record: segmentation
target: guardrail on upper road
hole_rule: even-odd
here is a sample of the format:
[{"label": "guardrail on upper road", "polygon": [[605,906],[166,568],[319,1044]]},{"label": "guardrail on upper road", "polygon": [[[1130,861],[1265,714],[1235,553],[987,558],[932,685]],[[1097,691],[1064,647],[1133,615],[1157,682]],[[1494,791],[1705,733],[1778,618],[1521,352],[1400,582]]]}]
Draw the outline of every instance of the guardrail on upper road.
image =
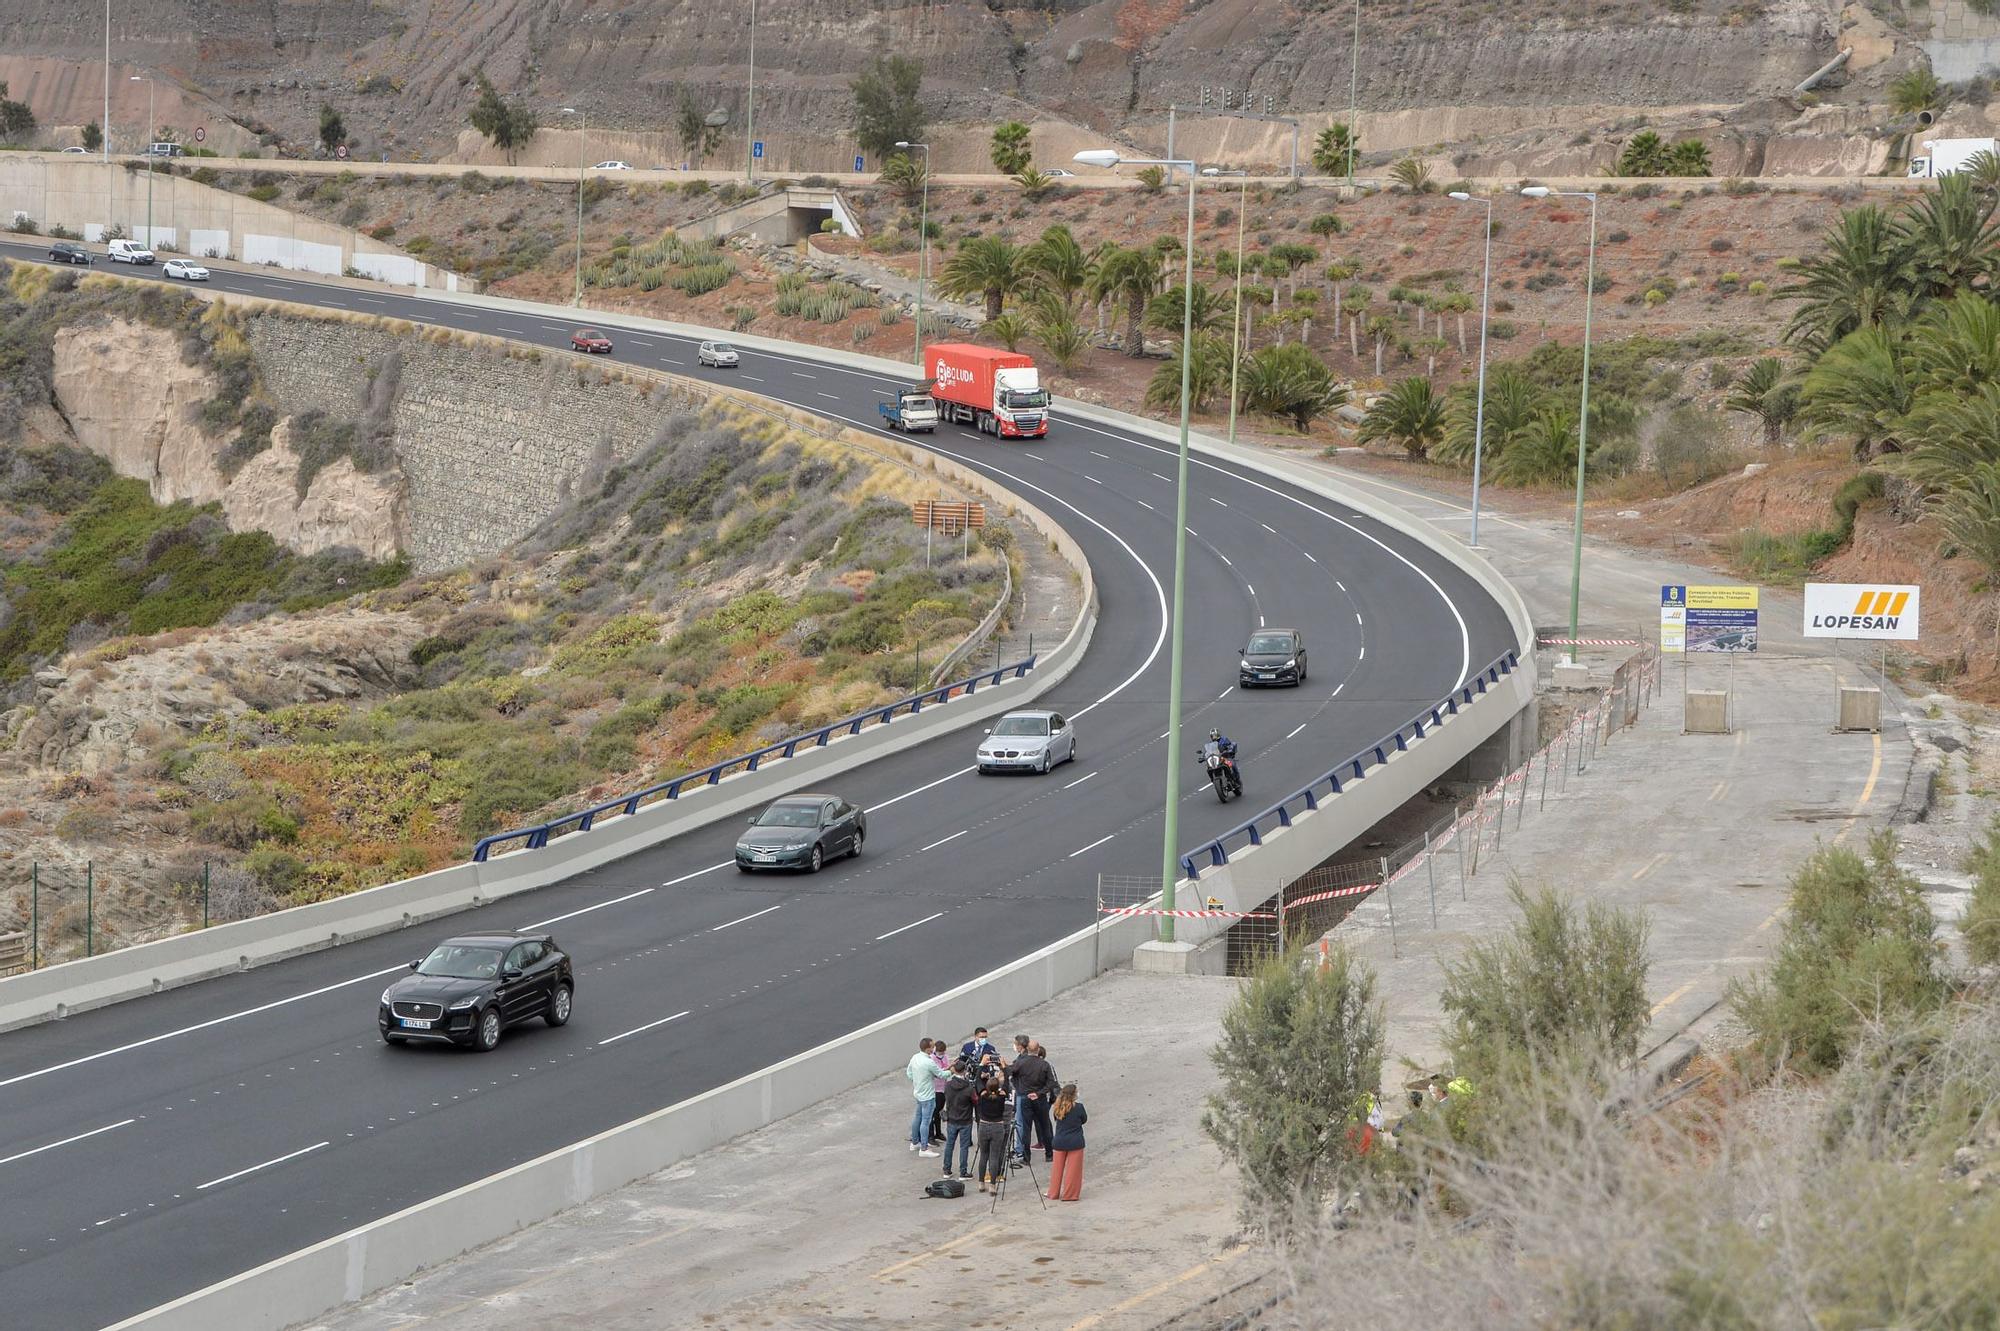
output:
[{"label": "guardrail on upper road", "polygon": [[869,710],[638,791],[544,823],[490,835],[477,842],[471,860],[486,863],[493,848],[518,840],[526,843],[518,849],[543,849],[552,837],[591,830],[597,817],[609,813],[629,817],[653,802],[677,800],[686,787],[708,788],[719,784],[726,775],[738,769],[754,773],[765,758],[793,758],[801,747],[824,748],[836,734],[857,735],[871,722],[885,726],[900,714],[919,714],[926,703],[941,704],[954,697],[974,694],[981,684],[994,685],[1008,677],[1023,678],[1035,666],[1033,656]]},{"label": "guardrail on upper road", "polygon": [[1267,828],[1291,828],[1296,804],[1299,812],[1318,811],[1321,798],[1343,794],[1344,783],[1365,779],[1369,764],[1386,764],[1390,751],[1407,751],[1411,743],[1426,738],[1426,722],[1431,728],[1443,725],[1447,716],[1456,716],[1461,705],[1469,706],[1519,664],[1519,652],[1510,649],[1446,698],[1297,791],[1181,858],[1180,865],[1188,880],[1197,880],[1201,871],[1196,859],[1206,854],[1211,869],[1229,863],[1229,844],[1238,842],[1247,848],[1261,846]]}]

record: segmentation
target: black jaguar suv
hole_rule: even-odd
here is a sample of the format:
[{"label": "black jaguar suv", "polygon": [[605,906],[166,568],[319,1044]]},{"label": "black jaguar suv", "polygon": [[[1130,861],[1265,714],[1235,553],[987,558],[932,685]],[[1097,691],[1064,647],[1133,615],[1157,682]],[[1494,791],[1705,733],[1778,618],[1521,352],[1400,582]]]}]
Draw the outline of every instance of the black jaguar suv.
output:
[{"label": "black jaguar suv", "polygon": [[490,1052],[506,1027],[539,1017],[552,1027],[564,1026],[571,1016],[574,986],[571,960],[547,934],[497,932],[451,938],[439,944],[425,957],[410,963],[412,974],[392,982],[381,994],[377,1024],[384,1041],[394,1046],[410,1041],[446,1042]]}]

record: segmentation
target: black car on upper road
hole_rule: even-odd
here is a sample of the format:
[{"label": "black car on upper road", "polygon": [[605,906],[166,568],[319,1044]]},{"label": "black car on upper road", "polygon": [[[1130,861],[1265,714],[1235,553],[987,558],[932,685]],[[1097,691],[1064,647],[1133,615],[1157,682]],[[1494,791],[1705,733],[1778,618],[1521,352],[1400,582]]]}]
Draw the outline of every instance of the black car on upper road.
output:
[{"label": "black car on upper road", "polygon": [[769,868],[789,868],[817,872],[825,862],[845,854],[860,855],[866,835],[865,812],[832,794],[805,793],[781,798],[750,819],[750,827],[739,837],[735,849],[736,865],[743,872]]},{"label": "black car on upper road", "polygon": [[505,1027],[540,1017],[551,1027],[565,1026],[571,1016],[574,984],[571,960],[547,934],[496,932],[451,938],[436,946],[427,957],[409,963],[413,974],[394,981],[381,993],[377,1025],[385,1042],[395,1045],[414,1040],[445,1042],[487,1051],[496,1046]]},{"label": "black car on upper road", "polygon": [[48,257],[51,262],[90,266],[93,261],[93,255],[75,243],[59,241],[52,244],[48,252]]},{"label": "black car on upper road", "polygon": [[1306,681],[1308,670],[1307,652],[1302,637],[1295,629],[1259,629],[1252,634],[1241,656],[1239,670],[1239,686],[1246,687],[1279,684],[1300,685]]}]

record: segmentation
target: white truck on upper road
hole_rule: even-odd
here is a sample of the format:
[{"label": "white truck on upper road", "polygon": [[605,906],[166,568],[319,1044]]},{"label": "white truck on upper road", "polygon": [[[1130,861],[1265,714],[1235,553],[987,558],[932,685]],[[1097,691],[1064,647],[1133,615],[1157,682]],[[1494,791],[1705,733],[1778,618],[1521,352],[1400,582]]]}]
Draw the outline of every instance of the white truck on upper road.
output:
[{"label": "white truck on upper road", "polygon": [[1937,139],[1920,141],[1917,146],[1920,151],[1910,157],[1907,174],[1908,178],[1936,178],[1958,173],[1969,169],[1973,161],[1982,154],[2000,154],[2000,146],[1996,146],[1996,138],[1981,138]]}]

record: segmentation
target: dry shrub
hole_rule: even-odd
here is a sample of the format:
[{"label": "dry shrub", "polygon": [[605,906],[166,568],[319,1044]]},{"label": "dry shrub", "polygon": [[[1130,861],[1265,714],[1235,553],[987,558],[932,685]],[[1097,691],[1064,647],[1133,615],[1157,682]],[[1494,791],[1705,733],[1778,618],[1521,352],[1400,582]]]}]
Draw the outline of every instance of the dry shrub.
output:
[{"label": "dry shrub", "polygon": [[2000,1008],[1990,994],[1962,1008],[1871,1026],[1846,1070],[1824,1087],[1784,1083],[1622,1120],[1603,1113],[1599,1070],[1557,1071],[1492,1108],[1495,1148],[1481,1153],[1407,1129],[1400,1159],[1407,1185],[1293,1242],[1282,1266],[1285,1297],[1258,1325],[1276,1330],[1400,1324],[1412,1314],[1451,1308],[1491,1331],[1570,1328],[1751,1328],[1991,1327],[2000,1304],[2000,1191],[1991,1181],[2000,1153],[1993,1107],[2000,1092]]}]

